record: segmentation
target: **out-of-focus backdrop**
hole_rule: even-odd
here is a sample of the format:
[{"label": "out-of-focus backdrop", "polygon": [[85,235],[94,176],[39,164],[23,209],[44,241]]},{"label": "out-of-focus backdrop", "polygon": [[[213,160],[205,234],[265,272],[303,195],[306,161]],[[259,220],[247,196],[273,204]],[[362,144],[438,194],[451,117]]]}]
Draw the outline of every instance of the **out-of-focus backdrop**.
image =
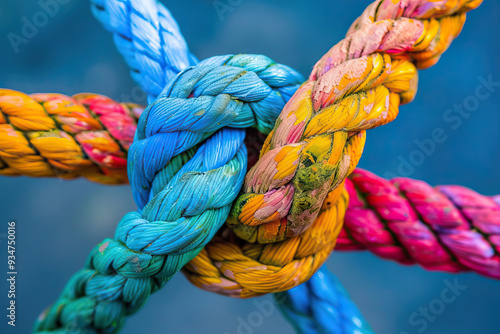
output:
[{"label": "out-of-focus backdrop", "polygon": [[[383,176],[408,176],[424,180],[432,184],[462,184],[488,195],[500,193],[500,43],[500,1],[487,1],[468,16],[464,30],[436,66],[420,73],[419,93],[414,103],[402,107],[396,122],[370,132],[360,166]],[[45,307],[55,300],[69,277],[83,265],[89,250],[105,237],[110,237],[123,214],[136,209],[128,186],[104,186],[83,180],[63,181],[57,179],[9,178],[3,176],[0,180],[0,311],[0,333],[29,333],[34,320]],[[89,91],[103,94],[122,101],[144,102],[144,96],[130,78],[127,67],[116,50],[111,37],[92,16],[88,0],[60,0],[57,11],[21,44],[10,43],[9,32],[23,37],[23,27],[46,8],[43,4],[51,0],[1,0],[0,8],[0,86],[28,92],[57,92],[71,94]],[[231,53],[262,53],[307,75],[316,61],[332,46],[342,38],[352,22],[370,2],[359,0],[321,0],[311,1],[289,0],[188,0],[184,1],[164,1],[177,20],[193,53],[199,58]],[[500,307],[500,282],[467,273],[458,275],[428,272],[418,267],[404,267],[364,253],[334,253],[328,261],[328,267],[339,277],[377,333],[498,333],[498,311]],[[202,291],[192,286],[179,273],[164,289],[153,295],[142,310],[128,320],[123,333],[292,333],[292,328],[275,309],[261,324],[246,331],[237,327],[258,309],[253,300],[236,300]],[[17,222],[17,323],[15,330],[6,325],[7,289],[6,281],[7,263],[6,239],[7,221],[12,219]],[[447,139],[422,155],[417,143],[429,138],[436,127],[444,130]],[[488,98],[472,105],[478,85],[490,78],[495,83]],[[450,284],[460,286],[455,300],[448,304],[440,303],[442,291]],[[465,103],[471,111],[463,116],[448,110]],[[230,6],[230,11],[218,13],[215,3]]]}]

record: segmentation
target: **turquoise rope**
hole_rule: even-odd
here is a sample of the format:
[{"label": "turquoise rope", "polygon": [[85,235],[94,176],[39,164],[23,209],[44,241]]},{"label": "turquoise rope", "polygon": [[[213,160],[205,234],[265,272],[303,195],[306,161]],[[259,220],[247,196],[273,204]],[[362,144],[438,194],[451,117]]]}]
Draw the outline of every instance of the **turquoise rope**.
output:
[{"label": "turquoise rope", "polygon": [[133,76],[148,94],[151,104],[141,117],[135,139],[129,153],[129,177],[139,211],[126,214],[118,226],[114,239],[106,239],[92,251],[84,268],[72,277],[58,301],[43,314],[35,325],[35,332],[115,333],[122,327],[126,316],[136,312],[146,301],[150,294],[161,288],[166,282],[201,250],[225,221],[231,205],[242,184],[246,167],[246,149],[243,143],[245,127],[253,126],[266,134],[270,131],[278,114],[304,78],[290,68],[273,62],[265,56],[245,55],[213,57],[193,67],[186,67],[197,63],[196,58],[191,55],[175,21],[163,5],[152,1],[95,1],[92,7],[96,16],[114,35],[115,43],[131,68]]}]

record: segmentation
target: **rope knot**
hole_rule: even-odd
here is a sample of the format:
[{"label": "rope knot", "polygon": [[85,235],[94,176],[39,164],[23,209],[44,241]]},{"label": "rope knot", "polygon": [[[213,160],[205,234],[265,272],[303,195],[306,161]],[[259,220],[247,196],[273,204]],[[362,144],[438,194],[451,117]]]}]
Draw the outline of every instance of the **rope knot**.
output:
[{"label": "rope knot", "polygon": [[[226,127],[241,129],[254,126],[261,132],[268,133],[275,119],[287,101],[302,81],[300,74],[288,67],[274,62],[267,57],[256,55],[215,56],[201,62],[196,66],[185,69],[172,79],[155,101],[143,112],[138,125],[135,144],[130,148],[129,177],[134,193],[134,198],[141,209],[151,196],[151,187],[156,175],[165,168],[172,158],[198,145],[220,129]],[[221,142],[218,150],[223,147]]]}]

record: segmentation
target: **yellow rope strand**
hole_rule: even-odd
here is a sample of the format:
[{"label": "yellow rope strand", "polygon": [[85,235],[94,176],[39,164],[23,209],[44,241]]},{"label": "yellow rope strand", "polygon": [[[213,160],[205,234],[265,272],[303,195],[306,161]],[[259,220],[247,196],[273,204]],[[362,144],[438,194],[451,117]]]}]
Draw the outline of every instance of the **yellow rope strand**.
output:
[{"label": "yellow rope strand", "polygon": [[132,141],[136,126],[136,119],[142,110],[140,106],[129,103],[118,103],[106,97],[95,94],[78,94],[71,97],[60,94],[35,94],[29,95],[9,89],[0,89],[0,175],[24,175],[34,177],[57,177],[68,179],[83,177],[100,183],[117,184],[127,182],[126,165],[126,152]]},{"label": "yellow rope strand", "polygon": [[375,1],[352,26],[346,38],[334,47],[316,64],[310,78],[288,102],[263,146],[260,159],[247,175],[242,193],[234,204],[228,223],[232,230],[225,229],[207,245],[200,255],[184,267],[184,273],[192,283],[204,289],[232,296],[245,298],[268,293],[288,290],[306,281],[323,263],[333,249],[343,221],[348,199],[343,188],[344,180],[355,167],[362,153],[366,130],[392,121],[398,114],[399,105],[410,102],[415,95],[417,84],[417,68],[425,68],[434,64],[461,30],[465,19],[465,12],[478,6],[481,1],[438,1],[430,5],[429,10],[417,18],[405,18],[406,11],[401,1]]}]

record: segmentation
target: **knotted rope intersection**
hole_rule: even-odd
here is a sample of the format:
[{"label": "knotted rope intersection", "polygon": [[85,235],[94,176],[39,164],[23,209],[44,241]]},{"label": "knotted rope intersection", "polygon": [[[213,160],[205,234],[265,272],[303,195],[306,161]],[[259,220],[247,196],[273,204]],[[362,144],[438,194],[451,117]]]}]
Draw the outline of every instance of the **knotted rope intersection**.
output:
[{"label": "knotted rope intersection", "polygon": [[240,190],[246,168],[246,150],[243,144],[244,132],[241,128],[253,125],[263,131],[269,126],[266,117],[275,117],[283,107],[289,91],[295,91],[302,79],[296,72],[285,66],[276,64],[266,57],[240,55],[210,58],[193,68],[186,69],[173,79],[154,103],[145,110],[139,122],[135,140],[129,151],[129,176],[139,210],[125,215],[118,227],[114,239],[107,239],[93,249],[84,269],[74,276],[58,301],[36,325],[36,331],[49,331],[76,326],[81,329],[115,331],[122,326],[125,316],[134,312],[146,301],[148,296],[162,286],[191,259],[196,256],[226,220],[232,202]]},{"label": "knotted rope intersection", "polygon": [[[500,278],[500,258],[498,251],[499,202],[498,197],[490,198],[459,186],[440,186],[435,190],[421,181],[399,178],[390,182],[358,168],[348,176],[345,186],[349,193],[350,199],[343,226],[336,247],[339,252],[366,249],[383,258],[397,261],[402,264],[420,264],[428,270],[455,272],[472,270],[489,277]],[[130,118],[138,118],[144,108],[131,103],[121,104],[101,95],[93,94],[78,94],[72,97],[59,94],[33,94],[29,96],[12,90],[0,89],[1,113],[14,115],[18,123],[27,118],[35,103],[39,103],[48,116],[55,120],[58,129],[41,131],[40,122],[24,123],[22,131],[6,116],[7,124],[0,124],[0,157],[7,161],[0,170],[1,175],[53,176],[68,178],[83,176],[100,183],[111,184],[127,182],[125,160],[136,129],[136,122]],[[257,159],[263,141],[257,132],[245,138],[245,144],[253,149],[248,154],[250,168]],[[419,195],[408,197],[397,186],[402,182]],[[440,193],[440,189],[447,189],[453,196],[448,198]],[[405,214],[394,217],[391,212],[402,210]],[[423,208],[418,198],[427,199]],[[81,137],[95,139],[79,141]],[[32,148],[47,147],[37,151]],[[108,124],[107,128],[96,124]],[[30,166],[30,160],[34,167],[25,169]],[[44,159],[48,164],[41,164]]]},{"label": "knotted rope intersection", "polygon": [[332,233],[322,233],[326,227],[312,223],[317,219],[321,220],[327,202],[337,213],[323,222],[334,225],[342,223],[345,196],[341,191],[344,179],[354,170],[362,151],[365,130],[387,123],[396,117],[399,104],[411,101],[416,91],[416,67],[427,67],[438,59],[461,30],[467,10],[480,3],[469,1],[436,2],[418,1],[405,3],[377,0],[355,23],[345,39],[331,49],[315,66],[308,80],[288,102],[263,146],[259,161],[247,174],[242,192],[236,200],[227,222],[236,236],[254,243],[236,243],[229,232],[211,241],[200,255],[188,264],[184,272],[193,283],[202,288],[244,298],[266,293],[286,290],[306,281],[333,248],[339,228],[331,227]]},{"label": "knotted rope intersection", "polygon": [[[263,148],[260,159],[247,176],[243,193],[236,202],[228,222],[233,230],[223,229],[185,269],[189,279],[198,285],[218,292],[242,297],[287,290],[307,280],[320,267],[334,246],[347,205],[347,194],[343,186],[345,178],[353,171],[362,152],[366,129],[387,123],[396,117],[398,104],[412,101],[416,86],[416,69],[431,66],[461,29],[466,11],[474,8],[482,1],[416,1],[405,3],[377,0],[352,27],[345,41],[333,48],[316,66],[309,79],[288,102]],[[135,312],[153,291],[158,289],[209,241],[224,221],[241,186],[246,165],[246,151],[242,144],[245,133],[237,128],[255,126],[266,132],[287,100],[279,89],[287,85],[286,92],[294,91],[301,80],[293,72],[287,71],[293,82],[269,84],[269,90],[253,81],[259,74],[219,67],[246,67],[257,56],[238,64],[228,64],[218,56],[186,70],[170,82],[141,118],[134,143],[130,149],[129,176],[140,211],[125,216],[119,226],[114,240],[106,240],[95,248],[84,269],[73,277],[60,299],[37,324],[36,329],[49,331],[76,326],[91,332],[95,330],[114,332],[122,325],[124,315]],[[265,99],[274,93],[283,105]],[[139,79],[149,77],[138,64]],[[192,201],[193,189],[197,189],[198,202]],[[136,50],[144,46],[131,38]],[[210,196],[221,190],[224,196]],[[217,152],[217,159],[208,158]],[[257,241],[253,244],[240,240]]]}]

